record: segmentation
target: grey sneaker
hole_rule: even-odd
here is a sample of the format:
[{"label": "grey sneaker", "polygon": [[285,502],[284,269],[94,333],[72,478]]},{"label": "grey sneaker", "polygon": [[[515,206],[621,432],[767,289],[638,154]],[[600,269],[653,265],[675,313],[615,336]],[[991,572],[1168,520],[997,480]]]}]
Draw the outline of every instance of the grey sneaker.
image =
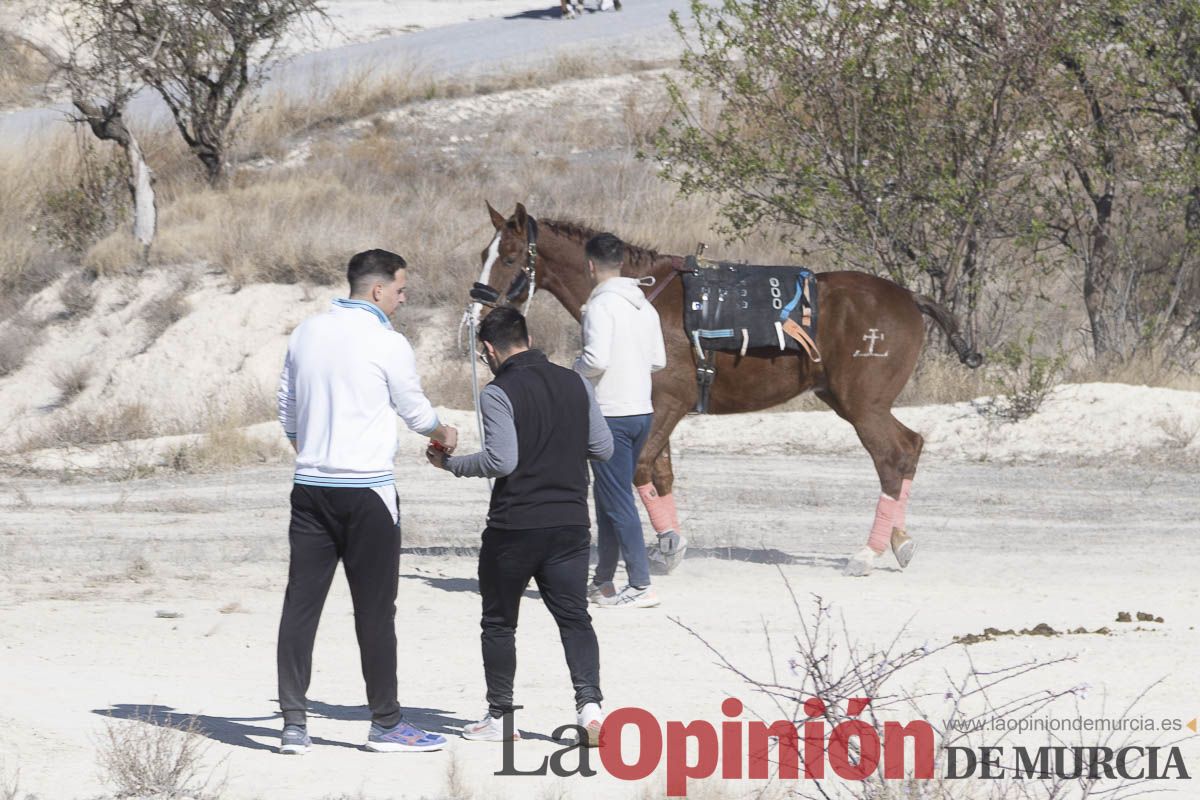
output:
[{"label": "grey sneaker", "polygon": [[307,732],[306,726],[294,725],[285,725],[282,733],[279,748],[279,754],[306,754],[311,746],[311,740]]},{"label": "grey sneaker", "polygon": [[440,750],[446,743],[446,739],[438,734],[425,732],[402,720],[394,727],[386,729],[372,722],[366,748],[375,752],[427,752]]}]

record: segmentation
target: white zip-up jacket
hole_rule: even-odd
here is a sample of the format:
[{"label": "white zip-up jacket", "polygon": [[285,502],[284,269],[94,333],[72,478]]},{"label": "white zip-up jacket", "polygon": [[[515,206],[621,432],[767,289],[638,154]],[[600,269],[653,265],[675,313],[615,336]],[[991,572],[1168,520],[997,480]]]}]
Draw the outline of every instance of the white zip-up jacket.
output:
[{"label": "white zip-up jacket", "polygon": [[393,464],[397,446],[396,413],[415,432],[427,436],[439,426],[439,419],[421,388],[412,347],[403,335],[393,330],[386,316],[374,305],[364,301],[338,299],[328,312],[308,318],[291,333],[278,392],[279,418],[288,437],[297,440],[295,483],[327,487],[376,487],[394,484]]},{"label": "white zip-up jacket", "polygon": [[631,416],[652,413],[651,390],[651,374],[666,366],[665,348],[658,314],[634,278],[613,277],[596,286],[586,304],[582,326],[583,352],[575,363],[575,369],[593,382],[597,401],[605,417]]}]

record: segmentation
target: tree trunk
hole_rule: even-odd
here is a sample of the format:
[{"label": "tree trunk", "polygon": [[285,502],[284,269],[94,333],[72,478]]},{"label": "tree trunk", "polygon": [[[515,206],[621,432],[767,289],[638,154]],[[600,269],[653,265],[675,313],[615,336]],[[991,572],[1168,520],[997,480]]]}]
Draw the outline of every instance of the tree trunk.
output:
[{"label": "tree trunk", "polygon": [[205,174],[209,184],[214,187],[219,187],[223,180],[225,171],[224,156],[223,152],[219,147],[202,144],[195,144],[192,149],[204,166]]},{"label": "tree trunk", "polygon": [[73,102],[98,139],[116,142],[124,151],[130,168],[129,187],[131,192],[134,210],[133,235],[143,246],[143,261],[145,261],[156,234],[157,213],[152,171],[146,163],[140,144],[123,121],[122,109],[109,106],[100,107],[77,95]]},{"label": "tree trunk", "polygon": [[1112,295],[1112,283],[1115,271],[1112,262],[1116,255],[1112,247],[1108,232],[1111,215],[1111,202],[1101,202],[1096,205],[1097,217],[1090,236],[1091,251],[1085,264],[1083,292],[1085,305],[1091,327],[1094,355],[1099,362],[1119,354],[1113,317],[1118,313]]},{"label": "tree trunk", "polygon": [[133,135],[129,132],[128,143],[124,146],[130,169],[130,189],[132,194],[134,211],[133,229],[134,237],[143,245],[143,260],[147,256],[156,234],[157,217],[156,198],[153,186],[153,173],[146,162],[139,143]]}]

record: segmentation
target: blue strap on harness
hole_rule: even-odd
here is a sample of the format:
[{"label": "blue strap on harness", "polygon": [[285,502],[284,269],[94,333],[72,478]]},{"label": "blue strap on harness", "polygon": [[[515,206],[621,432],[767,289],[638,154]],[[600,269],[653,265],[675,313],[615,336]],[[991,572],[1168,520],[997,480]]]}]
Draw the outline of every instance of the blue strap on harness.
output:
[{"label": "blue strap on harness", "polygon": [[802,274],[797,279],[796,294],[789,303],[783,307],[779,316],[780,321],[784,321],[788,319],[791,314],[800,302],[803,296],[803,292],[804,282],[807,276]]}]

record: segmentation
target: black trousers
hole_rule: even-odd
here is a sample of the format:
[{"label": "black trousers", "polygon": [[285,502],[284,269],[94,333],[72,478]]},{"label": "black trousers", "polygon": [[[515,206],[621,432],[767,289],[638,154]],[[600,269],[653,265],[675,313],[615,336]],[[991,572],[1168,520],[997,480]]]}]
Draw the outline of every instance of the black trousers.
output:
[{"label": "black trousers", "polygon": [[516,668],[515,634],[521,598],[531,578],[535,581],[544,603],[557,623],[574,689],[577,710],[587,703],[602,701],[599,685],[599,649],[587,607],[589,531],[584,525],[532,530],[511,530],[487,528],[483,534],[479,560],[479,582],[482,599],[481,641],[490,715],[498,718],[511,711],[513,706],[513,685]]},{"label": "black trousers", "polygon": [[290,549],[289,574],[279,631],[277,653],[279,700],[285,724],[305,724],[314,643],[320,616],[338,561],[342,560],[352,597],[356,631],[368,701],[374,722],[389,728],[401,721],[397,682],[397,644],[394,623],[401,541],[400,527],[392,518],[391,512],[375,490],[367,488],[329,488],[295,485],[291,494]]}]

